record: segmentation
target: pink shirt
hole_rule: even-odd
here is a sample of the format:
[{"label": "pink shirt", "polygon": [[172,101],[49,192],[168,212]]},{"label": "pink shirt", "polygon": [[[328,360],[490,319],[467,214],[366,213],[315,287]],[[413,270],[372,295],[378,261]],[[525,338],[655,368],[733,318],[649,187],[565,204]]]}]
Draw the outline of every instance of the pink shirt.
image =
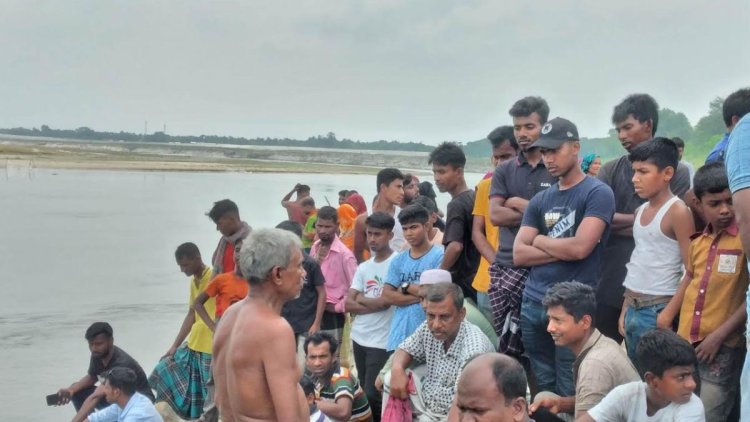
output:
[{"label": "pink shirt", "polygon": [[[333,304],[337,312],[344,312],[345,300],[357,267],[357,261],[353,254],[336,235],[327,255],[320,264],[321,270],[325,278],[326,299],[327,303]],[[315,258],[319,249],[321,244],[320,239],[313,244],[309,255]]]}]

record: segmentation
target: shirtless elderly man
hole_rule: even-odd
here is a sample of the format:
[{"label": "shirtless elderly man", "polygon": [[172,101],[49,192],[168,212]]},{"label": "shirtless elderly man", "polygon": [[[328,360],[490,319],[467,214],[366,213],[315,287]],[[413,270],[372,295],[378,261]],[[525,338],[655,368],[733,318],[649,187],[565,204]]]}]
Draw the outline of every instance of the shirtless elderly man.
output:
[{"label": "shirtless elderly man", "polygon": [[302,288],[304,275],[300,240],[290,232],[278,229],[261,229],[253,232],[243,244],[239,259],[241,272],[251,285],[248,297],[232,306],[224,313],[215,333],[213,346],[214,366],[213,371],[216,388],[216,402],[219,408],[221,418],[224,422],[277,420],[282,421],[306,421],[310,418],[307,401],[298,382],[300,374],[297,364],[294,335],[291,326],[279,315],[284,303],[298,296]]}]

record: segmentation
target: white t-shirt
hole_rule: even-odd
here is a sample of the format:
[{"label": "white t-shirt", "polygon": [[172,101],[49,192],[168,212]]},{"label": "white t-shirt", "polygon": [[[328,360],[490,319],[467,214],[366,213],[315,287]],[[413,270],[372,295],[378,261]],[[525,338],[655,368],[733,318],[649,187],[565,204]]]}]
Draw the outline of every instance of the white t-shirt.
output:
[{"label": "white t-shirt", "polygon": [[[355,316],[351,331],[351,339],[362,346],[382,349],[386,349],[393,312],[392,306],[384,311]],[[381,262],[376,262],[374,257],[360,264],[355,273],[351,288],[363,293],[366,298],[376,298],[381,296],[390,264],[397,253],[393,252],[389,258]]]},{"label": "white t-shirt", "polygon": [[702,402],[694,393],[686,404],[678,404],[672,403],[656,412],[653,416],[647,416],[646,383],[639,381],[617,386],[598,404],[587,412],[597,422],[640,422],[644,421],[675,422],[705,422],[705,414]]}]

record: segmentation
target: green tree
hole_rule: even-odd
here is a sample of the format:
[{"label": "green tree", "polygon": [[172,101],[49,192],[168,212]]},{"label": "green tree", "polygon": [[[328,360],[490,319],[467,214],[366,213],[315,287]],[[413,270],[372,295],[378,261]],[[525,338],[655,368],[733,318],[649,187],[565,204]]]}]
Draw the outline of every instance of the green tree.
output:
[{"label": "green tree", "polygon": [[723,120],[722,111],[722,107],[724,99],[720,97],[717,97],[709,103],[709,113],[700,119],[697,123],[695,127],[694,133],[691,139],[693,144],[698,145],[705,145],[710,143],[712,138],[718,135],[722,135],[726,130],[726,126]]},{"label": "green tree", "polygon": [[657,131],[657,136],[661,136],[670,138],[679,137],[685,140],[691,139],[693,136],[693,129],[685,114],[681,112],[676,112],[667,108],[662,108],[659,112],[659,119]]}]

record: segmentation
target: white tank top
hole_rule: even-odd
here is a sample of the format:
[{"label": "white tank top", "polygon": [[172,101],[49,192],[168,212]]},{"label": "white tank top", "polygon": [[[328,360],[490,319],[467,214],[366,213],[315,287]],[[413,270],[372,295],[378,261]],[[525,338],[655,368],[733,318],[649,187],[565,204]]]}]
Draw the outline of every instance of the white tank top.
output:
[{"label": "white tank top", "polygon": [[633,226],[633,235],[635,242],[635,248],[627,265],[627,274],[623,284],[628,289],[638,293],[653,295],[674,295],[677,289],[683,273],[683,262],[678,241],[670,238],[661,231],[661,223],[664,216],[675,202],[682,201],[675,195],[661,207],[652,221],[644,227],[640,222],[646,203],[637,209]]}]

